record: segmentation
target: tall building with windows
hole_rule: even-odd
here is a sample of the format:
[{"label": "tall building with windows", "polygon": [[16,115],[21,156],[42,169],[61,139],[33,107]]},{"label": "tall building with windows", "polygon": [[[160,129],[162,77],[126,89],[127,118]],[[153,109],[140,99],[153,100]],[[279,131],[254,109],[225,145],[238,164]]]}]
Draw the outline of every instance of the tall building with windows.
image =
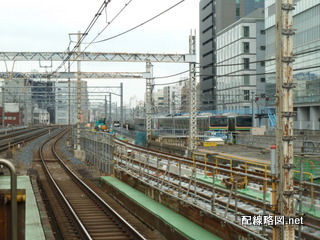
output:
[{"label": "tall building with windows", "polygon": [[[297,114],[294,124],[294,129],[302,129],[319,130],[320,116],[320,70],[319,66],[320,50],[320,0],[294,0],[295,6],[293,13],[293,27],[296,31],[293,40],[293,52],[295,56],[295,61],[293,64],[293,80],[295,84],[294,95],[294,110]],[[275,59],[275,0],[270,0],[266,2],[265,11],[266,45],[266,59]],[[274,74],[266,74],[266,93],[270,98],[270,104],[275,106],[276,83]],[[266,73],[271,73],[275,71],[275,61],[266,61]]]},{"label": "tall building with windows", "polygon": [[260,98],[264,92],[264,73],[265,43],[264,38],[265,34],[264,27],[264,8],[259,8],[217,33],[217,59],[217,95],[216,100],[217,110],[231,110],[247,108],[251,108],[260,102]]},{"label": "tall building with windows", "polygon": [[164,87],[163,92],[163,105],[167,112],[171,114],[173,114],[180,113],[182,110],[182,91],[186,85],[186,81],[184,80],[182,80],[180,81],[174,85]]},{"label": "tall building with windows", "polygon": [[217,33],[221,31],[243,17],[249,14],[258,8],[264,8],[264,0],[201,0],[200,4],[200,62],[201,66],[200,71],[200,94],[201,110],[212,110],[217,109],[217,66],[216,68],[217,60]]},{"label": "tall building with windows", "polygon": [[165,113],[166,111],[165,107],[164,106],[164,90],[162,89],[157,89],[157,91],[154,91],[152,95],[153,101],[153,112],[157,114],[160,113]]},{"label": "tall building with windows", "polygon": [[[59,81],[55,83],[55,98],[56,102],[55,107],[55,123],[58,124],[73,124],[77,123],[78,119],[77,118],[77,81],[70,81],[70,89],[68,81]],[[87,86],[87,81],[81,81],[81,103],[80,121],[81,123],[89,121],[89,110],[88,103],[89,105]],[[70,115],[70,120],[69,118]]]}]

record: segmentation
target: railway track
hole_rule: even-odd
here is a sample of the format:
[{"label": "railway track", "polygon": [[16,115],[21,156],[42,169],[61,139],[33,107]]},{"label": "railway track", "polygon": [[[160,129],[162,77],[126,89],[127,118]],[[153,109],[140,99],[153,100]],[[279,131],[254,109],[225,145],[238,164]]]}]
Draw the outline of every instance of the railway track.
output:
[{"label": "railway track", "polygon": [[39,128],[19,129],[6,132],[1,132],[0,137],[0,152],[11,148],[19,144],[24,144],[28,141],[32,140],[41,136],[59,127],[39,127]]},{"label": "railway track", "polygon": [[[220,164],[205,164],[202,162],[159,152],[148,149],[138,147],[130,144],[115,140],[118,146],[115,152],[115,156],[117,161],[117,167],[139,181],[143,181],[146,184],[159,189],[167,194],[171,195],[192,204],[201,211],[205,210],[214,215],[218,212],[228,218],[235,222],[239,221],[239,216],[273,215],[272,209],[272,205],[265,200],[250,196],[242,195],[237,189],[230,190],[212,183],[213,176],[220,179],[228,176],[232,173],[234,177],[237,175],[243,176],[251,172],[244,173],[243,169],[236,169],[230,170],[230,167]],[[320,239],[320,237],[312,233],[319,232],[320,220],[311,216],[304,216],[304,226],[300,229],[303,237],[310,239]],[[250,181],[270,184],[272,180],[266,181],[267,176],[255,173],[246,180]],[[271,226],[268,227],[258,228],[251,227],[251,231],[259,233],[263,232],[271,234]],[[205,182],[192,176],[196,174],[200,174],[204,175],[204,173],[210,173],[209,182]]]},{"label": "railway track", "polygon": [[110,239],[114,240],[119,239],[146,239],[138,232],[100,197],[94,192],[78,177],[73,173],[58,155],[55,147],[58,140],[67,131],[64,131],[46,141],[43,145],[39,147],[39,155],[46,177],[41,177],[42,186],[47,197],[47,201],[51,208],[52,220],[56,225],[54,229],[57,239]]}]

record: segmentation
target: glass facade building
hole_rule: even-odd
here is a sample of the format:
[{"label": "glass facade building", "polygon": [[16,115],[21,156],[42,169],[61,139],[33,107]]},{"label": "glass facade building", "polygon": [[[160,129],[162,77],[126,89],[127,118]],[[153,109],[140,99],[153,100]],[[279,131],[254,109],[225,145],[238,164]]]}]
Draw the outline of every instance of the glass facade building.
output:
[{"label": "glass facade building", "polygon": [[259,8],[247,16],[239,20],[218,33],[217,38],[217,109],[220,110],[228,109],[233,110],[253,107],[252,106],[252,99],[264,93],[264,82],[261,83],[260,78],[264,77],[264,65],[259,62],[265,58],[264,12],[264,8]]},{"label": "glass facade building", "polygon": [[[293,38],[293,42],[295,61],[293,64],[293,80],[295,84],[294,95],[294,109],[297,113],[294,127],[297,129],[302,129],[319,130],[320,116],[320,67],[319,63],[320,55],[320,0],[294,0],[296,5],[293,14],[293,28],[297,30]],[[266,41],[266,59],[275,59],[275,0],[268,0],[265,7]],[[275,106],[275,98],[276,86],[275,75],[271,73],[275,71],[275,61],[266,61],[266,93],[270,98],[270,104]]]},{"label": "glass facade building", "polygon": [[217,97],[217,70],[216,66],[217,62],[217,33],[254,11],[258,8],[264,8],[264,0],[200,0],[200,17],[199,21],[200,25],[200,66],[201,64],[200,73],[200,106],[201,110],[213,110],[217,109],[218,100]]}]

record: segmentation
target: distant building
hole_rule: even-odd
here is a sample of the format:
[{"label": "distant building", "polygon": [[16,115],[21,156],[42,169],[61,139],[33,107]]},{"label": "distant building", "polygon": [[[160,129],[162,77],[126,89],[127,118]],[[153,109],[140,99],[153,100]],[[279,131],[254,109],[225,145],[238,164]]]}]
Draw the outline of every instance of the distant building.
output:
[{"label": "distant building", "polygon": [[237,21],[241,18],[249,14],[259,8],[264,8],[264,0],[214,0],[200,0],[200,7],[200,62],[201,66],[200,73],[200,82],[201,110],[216,110],[218,101],[217,98],[217,70],[216,66],[217,62],[217,34],[221,31]]},{"label": "distant building", "polygon": [[[293,13],[293,28],[297,30],[293,38],[293,52],[296,56],[293,65],[293,80],[296,85],[294,89],[294,109],[297,113],[294,125],[294,129],[301,129],[320,130],[320,71],[319,67],[320,31],[320,1],[316,0],[294,0],[295,6]],[[266,2],[265,11],[266,45],[266,59],[275,59],[275,0],[270,0]],[[270,104],[275,106],[276,83],[274,74],[268,74],[266,77],[266,94],[270,99]],[[275,61],[268,61],[266,64],[266,72],[275,72],[276,68]]]},{"label": "distant building", "polygon": [[[55,105],[55,124],[70,124],[76,124],[77,122],[77,81],[70,81],[70,89],[68,81],[59,81],[55,83],[55,100],[56,104]],[[88,105],[88,99],[87,82],[81,81],[81,104],[80,122],[89,122],[88,116],[90,111]]]},{"label": "distant building", "polygon": [[[18,104],[19,108],[20,116],[20,124],[25,124],[23,125],[31,124],[32,122],[32,95],[30,86],[32,81],[29,79],[17,78],[13,78],[15,79],[4,79],[2,82],[1,95],[0,100],[1,104],[0,106],[2,107],[7,104],[10,103],[14,104]],[[6,108],[5,107],[5,112],[7,112]]]},{"label": "distant building", "polygon": [[[186,82],[186,85],[182,88],[181,93],[181,105],[180,112],[182,113],[186,113],[190,112],[190,88],[188,82]],[[196,95],[197,93],[196,100],[197,98],[196,106],[197,112],[200,108],[200,90],[200,85],[201,84],[197,83],[196,90]]]},{"label": "distant building", "polygon": [[[51,123],[55,123],[55,103],[54,83],[56,82],[45,80],[47,81],[38,80],[34,80],[30,82],[31,92],[33,111],[36,109],[42,109],[46,111],[48,111],[50,119],[49,122]],[[34,119],[31,121],[35,122]]]},{"label": "distant building", "polygon": [[165,113],[164,98],[164,89],[157,89],[157,90],[153,92],[152,96],[153,100],[153,104],[152,104],[154,108],[153,111],[155,114],[160,113]]},{"label": "distant building", "polygon": [[46,125],[50,124],[50,114],[46,109],[40,108],[37,104],[34,106],[33,113],[33,124],[41,124]]},{"label": "distant building", "polygon": [[176,84],[165,87],[164,88],[164,106],[166,113],[175,114],[175,113],[179,113],[181,112],[182,104],[182,91],[183,89],[186,85],[186,79],[183,79]]},{"label": "distant building", "polygon": [[217,91],[216,102],[217,110],[233,110],[247,108],[251,108],[253,100],[260,102],[260,97],[264,92],[264,71],[265,60],[264,8],[260,8],[239,20],[217,33],[217,74]]},{"label": "distant building", "polygon": [[[4,119],[4,126],[8,126],[9,124],[12,126],[18,125],[22,125],[22,118],[23,116],[18,105],[16,105],[13,109],[12,107],[7,105],[5,108]],[[2,119],[3,109],[4,108],[0,107],[0,125],[1,127],[3,123]]]}]

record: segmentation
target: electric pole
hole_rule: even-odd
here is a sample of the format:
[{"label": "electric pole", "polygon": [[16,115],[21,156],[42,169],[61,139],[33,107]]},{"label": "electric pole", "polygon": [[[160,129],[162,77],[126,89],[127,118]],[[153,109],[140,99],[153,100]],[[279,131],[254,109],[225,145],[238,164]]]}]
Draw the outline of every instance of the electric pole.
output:
[{"label": "electric pole", "polygon": [[294,88],[292,71],[293,73],[293,37],[294,33],[293,24],[293,12],[294,8],[292,0],[276,0],[276,17],[275,21],[276,39],[276,106],[277,122],[276,133],[277,155],[277,170],[278,168],[276,187],[276,203],[271,203],[276,205],[275,217],[284,217],[284,222],[273,227],[273,240],[280,240],[284,239],[289,240],[295,240],[295,234],[294,225],[285,224],[289,217],[294,217],[295,213],[294,209],[293,186],[293,158],[294,154],[293,143],[293,119],[295,114],[293,111],[293,88]]},{"label": "electric pole", "polygon": [[[189,119],[190,123],[189,130],[189,141],[188,150],[190,151],[189,154],[196,149],[196,145],[197,123],[197,117],[196,113],[197,109],[196,102],[196,66],[195,62],[190,62],[189,65],[189,80],[190,102],[190,111],[189,109],[190,114]],[[189,37],[189,54],[191,55],[195,55],[196,53],[196,38],[195,34],[193,35],[192,36],[192,31]]]},{"label": "electric pole", "polygon": [[154,85],[153,70],[153,66],[150,61],[147,61],[146,66],[146,77],[147,75],[146,82],[146,132],[147,132],[146,137],[147,147],[151,139],[152,131],[152,93]]},{"label": "electric pole", "polygon": [[[81,150],[80,143],[80,129],[81,111],[81,77],[80,73],[81,69],[81,62],[79,61],[77,61],[77,150]],[[78,46],[77,50],[79,55],[81,53],[80,42],[81,34],[82,33],[78,32],[78,36],[77,41]]]}]

